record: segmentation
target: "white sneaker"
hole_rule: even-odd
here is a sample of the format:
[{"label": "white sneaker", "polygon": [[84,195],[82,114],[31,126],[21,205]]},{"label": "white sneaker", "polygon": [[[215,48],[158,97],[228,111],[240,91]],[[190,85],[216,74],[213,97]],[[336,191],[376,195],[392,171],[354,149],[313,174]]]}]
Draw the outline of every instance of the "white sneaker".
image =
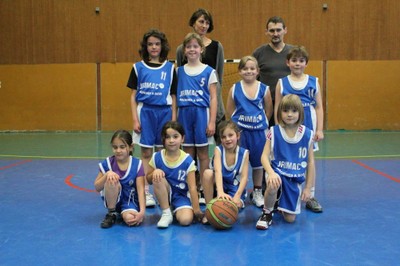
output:
[{"label": "white sneaker", "polygon": [[254,190],[251,195],[252,195],[252,200],[253,204],[260,208],[261,207],[263,207],[264,203],[264,197],[262,193],[262,189],[254,189]]},{"label": "white sneaker", "polygon": [[160,228],[166,228],[171,224],[173,220],[173,216],[171,212],[165,213],[163,212],[161,217],[157,224],[157,227]]},{"label": "white sneaker", "polygon": [[146,207],[154,207],[156,204],[155,200],[152,194],[148,192],[145,193],[146,203]]}]

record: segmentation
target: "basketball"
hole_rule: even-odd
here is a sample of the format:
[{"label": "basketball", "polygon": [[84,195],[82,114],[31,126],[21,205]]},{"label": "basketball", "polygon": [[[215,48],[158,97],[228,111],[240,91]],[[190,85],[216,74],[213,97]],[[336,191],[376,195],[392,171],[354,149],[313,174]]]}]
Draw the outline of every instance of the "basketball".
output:
[{"label": "basketball", "polygon": [[207,204],[205,213],[206,217],[211,225],[215,228],[221,230],[227,229],[231,228],[236,221],[238,216],[238,209],[235,203],[229,200],[223,199],[214,198]]}]

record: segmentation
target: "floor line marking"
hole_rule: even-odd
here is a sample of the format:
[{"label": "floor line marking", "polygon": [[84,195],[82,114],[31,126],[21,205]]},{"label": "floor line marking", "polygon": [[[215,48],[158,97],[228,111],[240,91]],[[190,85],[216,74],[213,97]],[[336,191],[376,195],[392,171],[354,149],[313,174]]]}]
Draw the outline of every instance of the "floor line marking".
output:
[{"label": "floor line marking", "polygon": [[[95,159],[99,160],[104,159],[104,157],[78,156],[50,156],[30,155],[26,155],[4,154],[0,154],[0,157],[15,158],[22,158],[43,159]],[[362,159],[366,158],[370,159],[391,158],[400,158],[400,154],[395,154],[391,155],[365,155],[361,156],[353,155],[355,156],[348,155],[350,156],[315,156],[316,159],[327,159],[325,160],[332,159]]]},{"label": "floor line marking", "polygon": [[69,186],[75,189],[83,191],[92,193],[97,192],[96,190],[92,190],[80,187],[72,183],[71,180],[74,175],[68,175],[65,179],[65,183]]},{"label": "floor line marking", "polygon": [[384,177],[396,182],[400,183],[400,179],[392,176],[376,169],[365,164],[361,162],[356,160],[353,160],[351,161],[367,169]]},{"label": "floor line marking", "polygon": [[0,170],[2,170],[10,168],[24,164],[33,161],[31,160],[25,160],[23,161],[17,162],[12,164],[1,167],[0,166]]}]

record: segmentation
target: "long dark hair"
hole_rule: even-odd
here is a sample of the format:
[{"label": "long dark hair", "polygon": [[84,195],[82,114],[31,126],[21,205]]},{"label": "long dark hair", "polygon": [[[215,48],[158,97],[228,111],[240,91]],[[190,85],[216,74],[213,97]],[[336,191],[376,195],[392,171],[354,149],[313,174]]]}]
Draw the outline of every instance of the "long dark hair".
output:
[{"label": "long dark hair", "polygon": [[[132,136],[128,131],[121,129],[119,130],[117,130],[113,135],[110,142],[111,144],[114,140],[115,139],[119,139],[126,145],[132,148],[133,151],[133,142]],[[130,155],[132,155],[132,151],[130,153]]]},{"label": "long dark hair", "polygon": [[166,123],[165,123],[162,129],[161,134],[162,142],[164,146],[165,142],[166,136],[166,131],[170,128],[176,130],[183,138],[185,135],[184,129],[183,127],[179,122],[175,121],[170,121]]},{"label": "long dark hair", "polygon": [[147,44],[148,38],[152,36],[153,37],[160,39],[161,43],[161,51],[159,59],[160,62],[163,62],[168,59],[168,54],[170,50],[169,44],[166,35],[162,32],[157,29],[150,29],[150,30],[146,32],[143,36],[143,38],[140,44],[141,48],[139,49],[139,53],[141,57],[145,62],[149,62],[150,61],[150,57],[147,48]]}]

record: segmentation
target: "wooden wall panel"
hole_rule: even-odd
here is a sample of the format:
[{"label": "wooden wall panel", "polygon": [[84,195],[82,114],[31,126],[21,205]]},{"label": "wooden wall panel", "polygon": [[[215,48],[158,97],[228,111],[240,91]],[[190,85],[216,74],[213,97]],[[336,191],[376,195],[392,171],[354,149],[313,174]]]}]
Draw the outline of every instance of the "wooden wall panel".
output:
[{"label": "wooden wall panel", "polygon": [[342,129],[351,130],[368,130],[372,129],[395,130],[400,130],[400,121],[397,116],[400,99],[400,95],[398,87],[400,83],[400,61],[329,61],[327,67],[328,71],[327,76],[327,106],[328,118],[327,129],[332,130]]},{"label": "wooden wall panel", "polygon": [[40,130],[47,130],[54,131],[58,130],[75,131],[83,131],[96,130],[96,68],[94,64],[73,64],[51,65],[47,64],[45,65],[12,65],[0,66],[1,95],[0,114],[0,130],[4,131],[17,130],[27,130],[31,131]]},{"label": "wooden wall panel", "polygon": [[132,63],[119,63],[115,64],[105,63],[101,65],[101,89],[102,87],[101,100],[102,126],[102,130],[113,131],[120,129],[132,130],[133,126],[130,103],[131,90],[126,86],[132,66]]},{"label": "wooden wall panel", "polygon": [[[207,8],[212,12],[216,29],[209,36],[222,42],[225,49],[225,58],[230,59],[237,59],[252,52],[258,46],[268,41],[264,33],[267,18],[274,15],[281,15],[286,21],[288,32],[285,39],[287,43],[301,44],[307,47],[313,60],[400,60],[400,28],[396,27],[400,10],[400,0],[316,0],[312,1],[300,0],[283,0],[279,1],[265,0],[203,0],[199,1],[173,0],[142,1],[136,0],[14,0],[12,1],[0,1],[0,34],[2,38],[0,49],[0,64],[18,64],[131,62],[138,60],[138,46],[144,32],[153,27],[161,29],[167,34],[171,46],[170,59],[175,58],[175,49],[182,42],[184,35],[192,29],[187,25],[191,13],[199,7]],[[328,3],[328,9],[324,11],[322,7],[324,3]],[[95,13],[95,7],[100,7],[100,13]]]}]

